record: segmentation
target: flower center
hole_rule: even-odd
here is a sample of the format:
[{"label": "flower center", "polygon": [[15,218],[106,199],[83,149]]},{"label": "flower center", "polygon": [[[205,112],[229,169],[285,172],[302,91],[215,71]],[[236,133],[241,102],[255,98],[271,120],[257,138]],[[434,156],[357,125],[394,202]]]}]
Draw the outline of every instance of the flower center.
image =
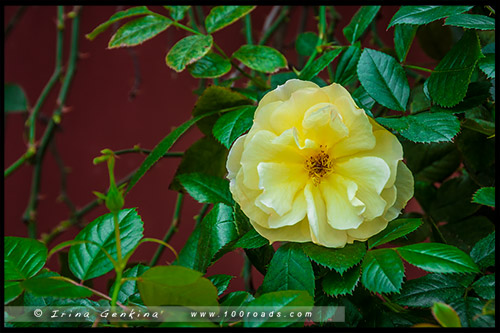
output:
[{"label": "flower center", "polygon": [[326,151],[327,151],[326,146],[320,145],[320,152],[307,158],[305,162],[305,168],[308,172],[309,176],[312,180],[314,185],[317,186],[321,182],[322,178],[326,176],[331,173],[332,169],[333,163],[329,155]]}]

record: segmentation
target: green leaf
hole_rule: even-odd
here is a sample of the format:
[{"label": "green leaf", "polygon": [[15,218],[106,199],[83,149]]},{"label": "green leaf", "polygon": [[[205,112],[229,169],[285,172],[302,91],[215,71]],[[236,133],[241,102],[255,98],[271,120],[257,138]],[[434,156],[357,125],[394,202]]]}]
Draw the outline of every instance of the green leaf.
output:
[{"label": "green leaf", "polygon": [[472,286],[475,292],[481,297],[488,300],[493,299],[495,299],[495,273],[483,276],[475,282]]},{"label": "green leaf", "polygon": [[125,193],[126,195],[132,188],[147,171],[166,153],[182,134],[188,130],[191,126],[200,120],[211,115],[215,115],[217,111],[213,112],[207,112],[193,118],[187,121],[178,127],[173,130],[156,145],[153,150],[146,158],[135,173],[131,178],[128,184]]},{"label": "green leaf", "polygon": [[[299,307],[302,309],[312,308],[314,304],[313,297],[308,292],[300,290],[289,290],[287,291],[279,291],[263,294],[247,304],[248,307],[265,307],[266,310],[275,314],[279,312],[286,317],[288,308],[289,308],[293,311],[293,307]],[[294,323],[294,320],[287,316],[287,322],[282,322],[272,321],[267,318],[263,318],[262,321],[256,321],[245,318],[244,321],[244,327],[283,327],[288,326]],[[295,317],[297,322],[302,318]]]},{"label": "green leaf", "polygon": [[409,263],[429,272],[440,273],[474,273],[479,271],[476,265],[468,255],[454,246],[438,243],[418,243],[397,248],[396,251],[400,254],[402,258],[409,262]]},{"label": "green leaf", "polygon": [[213,134],[216,139],[229,149],[234,141],[244,133],[250,129],[253,123],[254,114],[256,109],[256,106],[241,106],[243,107],[227,113],[218,119],[213,128]]},{"label": "green leaf", "polygon": [[366,112],[371,114],[371,109],[374,105],[375,104],[375,100],[368,94],[361,84],[353,93],[352,96],[358,106],[358,107],[363,108]]},{"label": "green leaf", "polygon": [[176,259],[172,264],[182,266],[189,268],[201,271],[203,271],[195,266],[198,265],[198,256],[201,251],[206,251],[206,248],[199,249],[199,240],[201,229],[201,223],[196,225],[194,229],[191,233],[189,237],[184,245],[178,255],[178,259]]},{"label": "green leaf", "polygon": [[171,68],[178,72],[183,71],[186,67],[186,66],[195,62],[200,59],[208,53],[212,47],[213,39],[210,35],[192,35],[184,38],[179,41],[171,48],[166,57],[166,64]]},{"label": "green leaf", "polygon": [[240,248],[248,249],[259,248],[266,245],[269,245],[269,241],[265,238],[263,237],[254,230],[256,229],[251,229],[240,238],[234,245],[235,248],[242,247]]},{"label": "green leaf", "polygon": [[417,86],[413,88],[410,94],[410,104],[409,108],[411,113],[416,113],[422,111],[427,110],[431,108],[431,102],[430,100],[424,92],[424,84]]},{"label": "green leaf", "polygon": [[310,63],[310,65],[302,69],[299,76],[299,79],[304,80],[310,80],[317,75],[324,69],[342,52],[342,48],[338,48],[326,51],[317,59]]},{"label": "green leaf", "polygon": [[304,56],[310,56],[314,51],[316,47],[319,38],[316,33],[308,31],[298,35],[295,44],[295,48],[298,54]]},{"label": "green leaf", "polygon": [[449,302],[455,299],[463,297],[464,294],[468,285],[473,280],[473,275],[466,275],[465,277],[461,275],[437,274],[428,274],[419,278],[406,281],[403,286],[399,295],[395,296],[392,300],[400,305],[412,307],[430,307],[436,302]]},{"label": "green leaf", "polygon": [[454,144],[446,142],[440,143],[433,143],[424,145],[413,143],[409,141],[405,141],[403,144],[403,148],[406,164],[411,171],[415,180],[425,181],[433,183],[436,182],[442,182],[457,170],[461,162],[461,157],[460,153]]},{"label": "green leaf", "polygon": [[227,294],[220,299],[220,305],[222,306],[226,306],[230,307],[232,306],[236,307],[245,305],[251,301],[255,299],[251,294],[245,291],[236,291]]},{"label": "green leaf", "polygon": [[360,82],[369,95],[376,101],[382,105],[392,110],[405,111],[410,94],[410,90],[405,72],[399,63],[392,57],[382,52],[365,48],[362,53],[358,63],[357,72]]},{"label": "green leaf", "polygon": [[88,289],[84,287],[75,285],[71,283],[61,279],[57,277],[34,277],[30,279],[26,280],[21,283],[22,287],[23,287],[35,296],[48,296],[70,298],[83,298],[90,297],[93,293]]},{"label": "green leaf", "polygon": [[488,78],[493,79],[495,78],[495,54],[486,54],[485,58],[481,58],[478,63],[479,68],[485,73]]},{"label": "green leaf", "polygon": [[352,244],[348,244],[343,248],[336,249],[319,246],[312,243],[303,243],[302,246],[303,250],[310,259],[323,266],[333,269],[339,273],[342,274],[350,268],[358,264],[365,255],[366,251],[366,247],[364,243],[360,242],[355,242]]},{"label": "green leaf", "polygon": [[123,11],[118,12],[112,15],[108,20],[97,27],[90,33],[86,35],[86,39],[92,40],[107,29],[110,26],[116,22],[125,18],[142,15],[150,15],[155,14],[145,6],[136,6],[138,7],[133,7]]},{"label": "green leaf", "polygon": [[362,6],[354,15],[351,20],[349,24],[343,29],[343,33],[347,40],[352,44],[360,38],[373,20],[377,14],[381,7],[382,6]]},{"label": "green leaf", "polygon": [[376,118],[377,122],[383,125],[391,128],[399,132],[402,136],[411,141],[421,143],[442,142],[451,141],[458,133],[460,129],[460,123],[454,115],[443,112],[425,112],[398,118]]},{"label": "green leaf", "polygon": [[207,136],[211,136],[214,124],[220,116],[220,111],[226,109],[232,108],[237,109],[238,106],[253,104],[252,100],[251,100],[242,94],[227,88],[213,85],[206,88],[202,95],[198,99],[192,111],[194,117],[204,115],[207,113],[211,113],[215,114],[200,121],[197,125],[202,132]]},{"label": "green leaf", "polygon": [[148,15],[131,21],[120,27],[112,37],[108,45],[108,48],[113,48],[133,46],[141,44],[167,29],[171,25],[172,21],[165,17],[158,15]]},{"label": "green leaf", "polygon": [[438,227],[449,245],[453,245],[467,253],[469,253],[474,245],[480,240],[495,230],[495,226],[487,217],[483,216],[472,215],[468,218],[443,225]]},{"label": "green leaf", "polygon": [[482,205],[486,205],[491,207],[495,207],[495,187],[483,187],[485,188],[481,188],[474,193],[472,200],[472,202],[477,203]]},{"label": "green leaf", "polygon": [[449,303],[451,307],[453,307],[458,314],[463,327],[495,327],[495,317],[488,315],[482,315],[482,310],[486,303],[475,297],[468,297],[466,298],[461,298]]},{"label": "green leaf", "polygon": [[208,33],[210,34],[223,28],[233,23],[239,19],[246,15],[253,10],[256,6],[217,6],[212,8],[210,12],[207,16],[205,20],[205,26]]},{"label": "green leaf", "polygon": [[4,280],[18,280],[27,279],[33,276],[42,269],[47,259],[47,249],[43,243],[33,239],[18,237],[4,237]]},{"label": "green leaf", "polygon": [[401,7],[392,18],[388,28],[396,24],[410,24],[423,25],[445,17],[465,12],[471,9],[474,6],[401,6]]},{"label": "green leaf", "polygon": [[233,205],[234,202],[231,194],[229,190],[229,182],[228,180],[205,174],[199,173],[188,173],[177,176],[177,178],[181,184],[192,197],[199,202],[204,203],[224,203],[228,205]]},{"label": "green leaf", "polygon": [[223,274],[218,274],[208,277],[207,277],[217,289],[218,293],[218,297],[219,296],[227,289],[231,280],[234,276]]},{"label": "green leaf", "polygon": [[444,303],[436,302],[431,308],[433,316],[439,323],[442,327],[462,327],[461,324],[460,319],[458,315],[454,309],[450,306]]},{"label": "green leaf", "polygon": [[463,100],[466,94],[472,73],[477,62],[481,56],[481,51],[478,38],[476,32],[472,30],[466,30],[462,37],[453,47],[439,63],[435,68],[428,80],[428,88],[432,100],[438,104],[445,107],[451,107]]},{"label": "green leaf", "polygon": [[[489,139],[483,134],[477,132],[463,127],[461,132],[457,137],[455,141],[460,152],[461,152],[464,166],[470,177],[475,183],[481,187],[494,186],[496,178],[495,157],[497,149],[496,150],[495,140]],[[476,186],[471,192],[469,198],[471,197],[477,188]]]},{"label": "green leaf", "polygon": [[395,251],[391,249],[376,249],[367,252],[362,264],[362,272],[361,281],[368,290],[378,293],[386,293],[399,292],[403,281],[404,273],[404,268],[403,263]]},{"label": "green leaf", "polygon": [[487,101],[490,96],[490,91],[491,86],[490,82],[484,81],[486,82],[472,82],[469,84],[465,98],[459,103],[451,108],[445,108],[434,105],[431,108],[431,112],[435,112],[440,111],[440,112],[457,113],[466,112],[466,116],[472,113],[471,110]]},{"label": "green leaf", "polygon": [[477,185],[467,176],[462,176],[449,179],[440,186],[436,193],[436,199],[431,202],[430,209],[430,213],[435,221],[438,222],[444,221],[451,222],[457,221],[471,215],[481,207],[471,202],[472,195],[477,189]]},{"label": "green leaf", "polygon": [[368,247],[369,249],[392,241],[396,239],[404,236],[414,231],[422,225],[422,219],[412,218],[410,219],[398,219],[390,222],[384,230],[370,238],[368,241]]},{"label": "green leaf", "polygon": [[232,57],[238,60],[246,66],[256,71],[268,73],[273,73],[282,68],[287,68],[287,60],[281,53],[272,47],[260,45],[242,45],[237,51],[233,53]]},{"label": "green leaf", "polygon": [[492,233],[479,241],[476,244],[471,251],[470,256],[478,266],[482,269],[495,265],[495,232]]},{"label": "green leaf", "polygon": [[274,291],[289,290],[305,290],[312,296],[314,296],[315,281],[314,274],[311,263],[298,244],[292,243],[287,243],[279,248],[274,255],[267,272],[261,285],[260,290],[263,294]]},{"label": "green leaf", "polygon": [[[121,286],[119,291],[117,300],[123,304],[126,304],[127,301],[131,296],[138,295],[139,291],[137,285],[137,280],[126,280]],[[123,278],[135,277],[139,277],[146,271],[151,267],[139,264],[128,269],[123,272]]]},{"label": "green leaf", "polygon": [[[194,143],[185,151],[169,188],[173,190],[180,191],[184,189],[178,180],[177,176],[188,173],[194,173],[194,172],[206,174],[220,178],[222,178],[227,174],[226,163],[228,150],[212,137],[204,137]],[[206,163],[206,161],[210,161],[210,163]]]},{"label": "green leaf", "polygon": [[28,108],[28,103],[27,98],[24,91],[20,85],[9,83],[5,83],[4,88],[4,113],[20,111],[26,111]]},{"label": "green leaf", "polygon": [[209,51],[204,57],[193,63],[187,66],[187,68],[191,75],[195,78],[217,78],[227,73],[231,70],[231,65],[230,61],[215,53]]},{"label": "green leaf", "polygon": [[417,31],[418,26],[414,25],[404,24],[399,24],[395,26],[394,35],[394,47],[397,55],[400,62],[404,62],[411,46]]},{"label": "green leaf", "polygon": [[487,16],[474,14],[459,14],[448,17],[445,21],[444,25],[448,25],[461,27],[469,29],[490,30],[495,30],[495,19]]},{"label": "green leaf", "polygon": [[202,273],[190,269],[185,267],[170,265],[172,266],[155,266],[143,273],[138,281],[138,288],[145,305],[150,306],[175,305],[191,307],[192,306],[217,306],[217,288],[207,279],[202,277]]},{"label": "green leaf", "polygon": [[355,44],[345,48],[339,59],[335,72],[335,76],[334,81],[339,84],[344,86],[351,82],[357,75],[356,71],[358,62],[361,55],[361,47],[359,42],[355,43]]},{"label": "green leaf", "polygon": [[197,247],[198,251],[197,256],[194,260],[194,269],[204,272],[210,265],[213,262],[222,256],[227,250],[231,250],[231,244],[238,239],[238,235],[235,224],[232,206],[229,206],[219,202],[205,217],[201,223],[200,233]]},{"label": "green leaf", "polygon": [[[71,271],[75,276],[82,280],[86,280],[106,274],[113,269],[113,264],[101,249],[93,244],[86,243],[71,246],[69,253],[69,263]],[[113,214],[109,213],[99,217],[85,227],[75,238],[75,240],[90,240],[100,245],[110,254],[113,259],[117,260],[115,232]],[[118,221],[120,232],[121,250],[122,256],[126,256],[136,246],[143,236],[143,223],[140,217],[134,208],[122,210],[118,212]]]},{"label": "green leaf", "polygon": [[330,271],[322,280],[322,286],[325,293],[329,295],[336,296],[350,294],[352,294],[360,278],[360,267],[359,265],[350,269],[342,275],[334,271]]},{"label": "green leaf", "polygon": [[21,287],[21,283],[18,281],[9,281],[5,280],[4,283],[4,304],[6,304],[12,301],[18,297],[23,292],[23,288]]},{"label": "green leaf", "polygon": [[171,17],[176,21],[182,20],[185,16],[185,14],[189,9],[192,6],[186,6],[175,5],[171,6],[163,6],[168,10],[169,10]]}]

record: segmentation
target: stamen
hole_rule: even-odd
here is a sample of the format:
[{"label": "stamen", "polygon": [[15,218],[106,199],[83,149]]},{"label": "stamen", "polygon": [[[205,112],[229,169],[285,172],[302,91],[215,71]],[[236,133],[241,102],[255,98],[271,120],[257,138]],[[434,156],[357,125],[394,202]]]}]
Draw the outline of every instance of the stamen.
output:
[{"label": "stamen", "polygon": [[331,173],[333,167],[333,163],[327,151],[327,147],[320,144],[320,151],[318,154],[311,156],[307,158],[305,163],[305,167],[308,172],[309,176],[312,180],[315,186],[319,185],[323,177],[324,177]]}]

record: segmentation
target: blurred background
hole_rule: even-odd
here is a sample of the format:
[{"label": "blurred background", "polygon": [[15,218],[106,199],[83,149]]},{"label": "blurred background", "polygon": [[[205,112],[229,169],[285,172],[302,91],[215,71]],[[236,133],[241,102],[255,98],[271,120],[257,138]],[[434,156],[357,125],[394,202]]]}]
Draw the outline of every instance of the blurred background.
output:
[{"label": "blurred background", "polygon": [[[107,50],[107,43],[118,26],[114,26],[91,42],[83,37],[116,12],[128,8],[123,6],[84,6],[81,10],[81,19],[77,70],[64,107],[62,119],[43,162],[39,202],[36,216],[38,238],[52,230],[70,217],[71,209],[62,198],[70,199],[77,210],[96,199],[92,191],[105,192],[109,183],[105,164],[93,165],[92,160],[105,148],[116,150],[129,149],[137,145],[150,150],[175,127],[189,119],[198,95],[192,92],[198,88],[198,81],[186,71],[178,74],[165,65],[165,55],[178,40],[187,35],[184,31],[172,27],[138,47]],[[54,71],[56,48],[56,22],[57,10],[55,6],[4,6],[4,82],[18,84],[23,88],[31,108]],[[144,237],[162,238],[171,223],[177,193],[168,189],[179,163],[180,158],[164,158],[149,171],[126,197],[125,207],[136,207],[144,222]],[[33,165],[24,165],[4,180],[4,236],[28,237],[28,233],[22,217],[28,203],[33,173]],[[295,47],[295,40],[300,32],[309,31],[318,32],[314,15],[318,8],[303,6],[290,6],[287,19],[268,41],[285,55],[291,68],[300,68]],[[25,153],[27,146],[25,131],[26,112],[4,114],[4,170]],[[207,275],[226,274],[235,276],[228,288],[228,292],[244,289],[242,274],[244,252],[235,251],[226,255],[209,269]],[[202,206],[186,194],[178,230],[169,243],[179,252],[194,228],[194,218]],[[214,40],[229,55],[245,43],[243,23],[239,21],[214,34]],[[258,39],[277,13],[280,6],[258,6],[251,14],[254,39]],[[385,30],[391,18],[399,7],[383,6],[376,20],[379,40],[390,50],[393,46],[393,29]],[[86,223],[108,212],[102,204],[84,215],[79,225],[70,227],[52,240],[48,247],[73,238]],[[125,177],[139,166],[146,156],[138,153],[122,154],[116,162],[115,172],[118,179]],[[349,44],[341,32],[348,23],[360,6],[336,6],[335,36],[342,45]],[[41,110],[37,126],[37,140],[42,136],[46,123],[55,108],[60,84],[56,84]],[[424,52],[416,38],[408,56],[408,62],[432,68],[437,62]],[[183,151],[203,135],[193,126],[170,150]],[[158,245],[146,242],[132,257],[131,262],[149,262]],[[65,21],[64,58],[65,64],[69,51],[71,20]],[[362,40],[362,46],[379,49],[370,28]],[[97,289],[104,290],[106,281],[113,276],[113,272],[93,281]],[[175,257],[168,251],[164,251],[159,263],[171,262]],[[423,274],[415,268],[407,266],[407,277],[412,278]],[[51,269],[60,271],[58,259],[55,255],[48,264]],[[263,276],[255,270],[253,274],[256,289],[260,284]],[[419,209],[414,199],[408,205],[408,211]],[[163,12],[165,8],[152,6],[152,11]],[[211,7],[204,6],[200,9],[207,15]],[[430,42],[446,45],[447,40]],[[74,8],[65,6],[65,14]]]}]

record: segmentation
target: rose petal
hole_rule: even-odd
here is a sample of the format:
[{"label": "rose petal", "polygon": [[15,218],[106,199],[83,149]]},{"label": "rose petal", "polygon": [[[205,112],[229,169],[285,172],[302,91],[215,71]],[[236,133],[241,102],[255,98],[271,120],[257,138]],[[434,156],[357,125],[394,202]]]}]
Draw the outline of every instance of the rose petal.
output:
[{"label": "rose petal", "polygon": [[381,217],[377,217],[377,218],[363,222],[357,229],[350,229],[346,230],[347,234],[353,239],[363,241],[385,229],[388,223],[388,221]]},{"label": "rose petal", "polygon": [[241,159],[243,151],[244,146],[244,142],[246,138],[246,135],[242,135],[234,142],[228,154],[226,165],[228,172],[227,178],[231,180],[231,179],[235,178],[237,174],[241,167]]},{"label": "rose petal", "polygon": [[270,241],[271,244],[277,241],[306,242],[310,242],[311,238],[309,230],[309,224],[306,218],[302,220],[302,221],[291,226],[287,226],[277,229],[264,228],[261,224],[254,223],[257,221],[249,220],[259,234]]}]

